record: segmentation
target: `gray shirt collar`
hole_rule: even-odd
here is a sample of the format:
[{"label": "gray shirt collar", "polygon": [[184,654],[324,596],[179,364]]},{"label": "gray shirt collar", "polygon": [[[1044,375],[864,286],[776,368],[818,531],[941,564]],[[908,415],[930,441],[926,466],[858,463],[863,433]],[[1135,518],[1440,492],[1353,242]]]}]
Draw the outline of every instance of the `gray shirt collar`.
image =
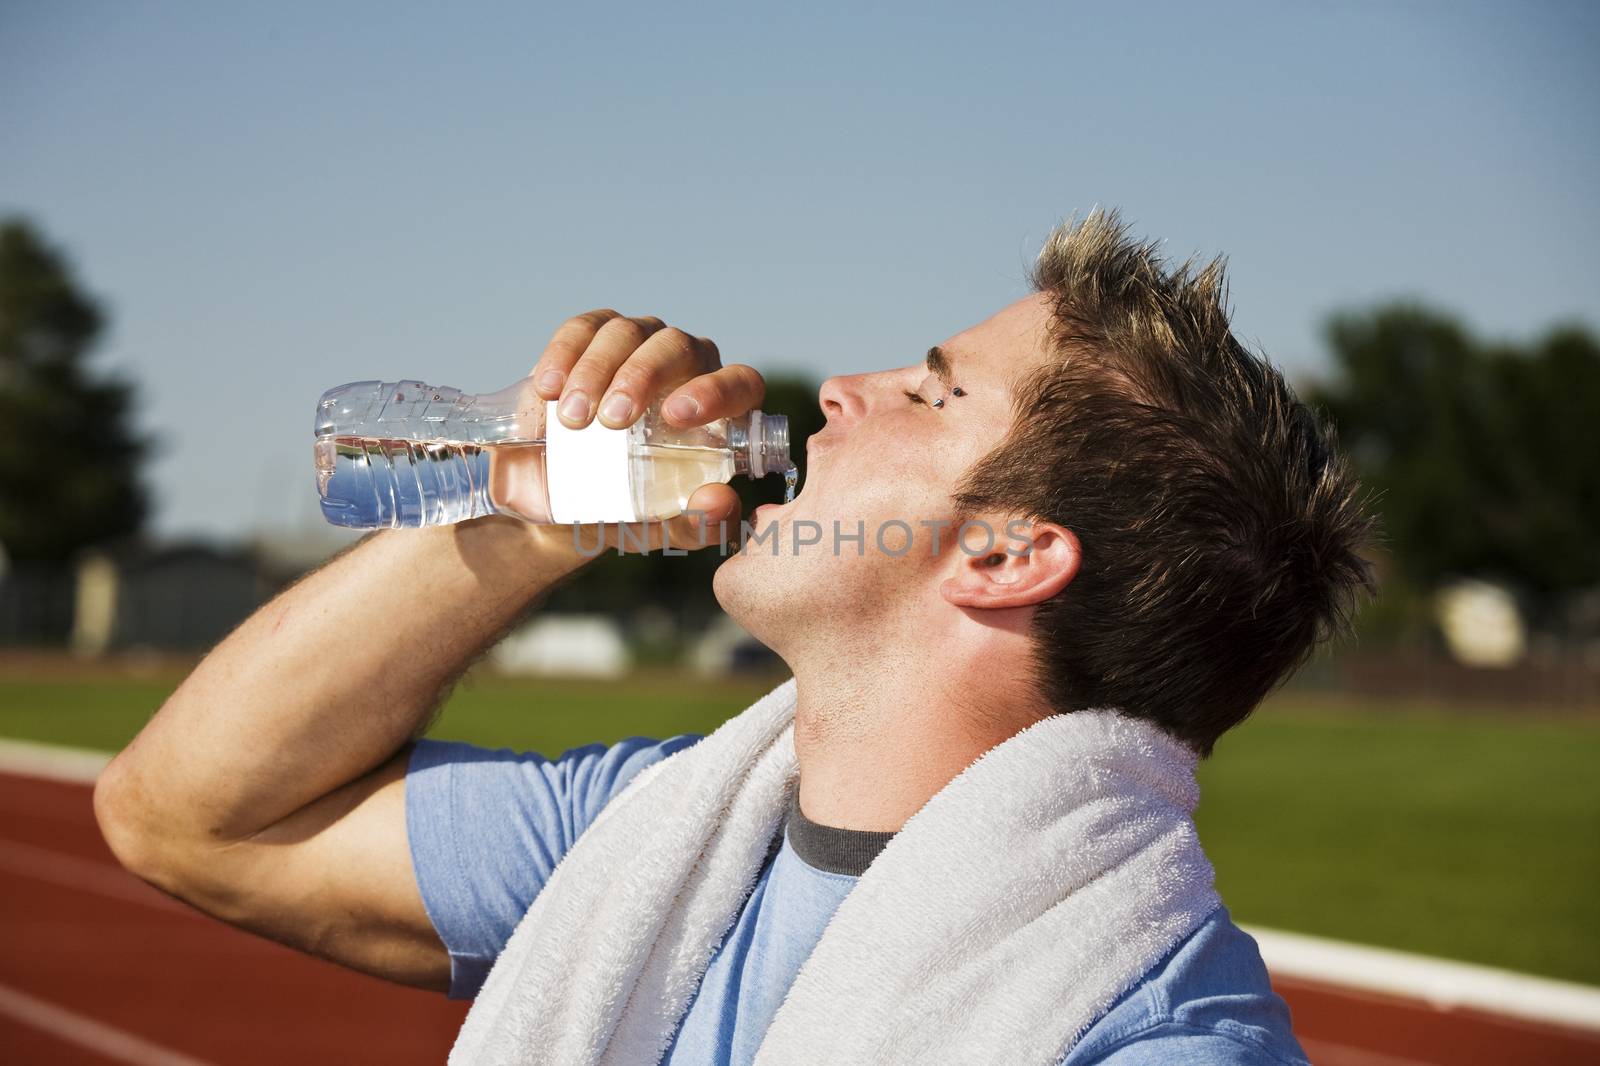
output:
[{"label": "gray shirt collar", "polygon": [[808,819],[800,810],[797,789],[791,801],[785,832],[791,846],[800,859],[810,866],[827,872],[860,877],[895,833],[886,831],[862,831],[822,825]]}]

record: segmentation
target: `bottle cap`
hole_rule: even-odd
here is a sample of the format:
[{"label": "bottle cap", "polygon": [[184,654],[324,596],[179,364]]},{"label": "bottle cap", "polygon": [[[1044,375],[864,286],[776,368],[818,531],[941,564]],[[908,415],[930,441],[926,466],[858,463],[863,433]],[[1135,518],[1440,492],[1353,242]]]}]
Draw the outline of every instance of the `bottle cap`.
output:
[{"label": "bottle cap", "polygon": [[789,429],[787,416],[767,414],[757,410],[751,412],[750,439],[750,473],[752,477],[762,477],[769,473],[787,470],[793,465],[789,452]]}]

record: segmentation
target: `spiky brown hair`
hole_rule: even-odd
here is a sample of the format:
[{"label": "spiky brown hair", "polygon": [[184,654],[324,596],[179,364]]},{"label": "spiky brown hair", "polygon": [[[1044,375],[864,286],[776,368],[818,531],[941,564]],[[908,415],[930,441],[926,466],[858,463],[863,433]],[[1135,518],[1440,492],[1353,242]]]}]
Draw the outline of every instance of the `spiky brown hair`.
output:
[{"label": "spiky brown hair", "polygon": [[1080,222],[1068,219],[1045,240],[1030,280],[1052,303],[1050,342],[1056,358],[1023,379],[1016,392],[1014,426],[1004,442],[968,472],[955,499],[962,514],[1013,513],[1060,523],[1076,533],[1084,553],[1079,573],[1066,590],[1037,608],[1031,632],[1039,684],[1057,711],[1106,706],[1149,719],[1208,757],[1218,737],[1244,718],[1326,638],[1347,629],[1355,604],[1373,585],[1363,551],[1374,527],[1329,426],[1300,402],[1278,369],[1243,347],[1230,331],[1224,258],[1167,269],[1154,243],[1132,240],[1117,213],[1095,210]]}]

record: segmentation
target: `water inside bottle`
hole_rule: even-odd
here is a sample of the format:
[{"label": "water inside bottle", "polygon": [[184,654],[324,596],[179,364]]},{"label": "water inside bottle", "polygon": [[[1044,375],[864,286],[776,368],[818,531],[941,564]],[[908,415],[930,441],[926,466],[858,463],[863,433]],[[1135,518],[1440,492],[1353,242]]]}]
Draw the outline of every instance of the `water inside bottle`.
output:
[{"label": "water inside bottle", "polygon": [[639,449],[635,457],[635,500],[642,514],[652,517],[670,517],[684,512],[691,494],[702,485],[729,481],[735,474],[735,460],[732,452],[724,448],[669,444],[650,444]]},{"label": "water inside bottle", "polygon": [[[316,440],[317,483],[323,514],[331,524],[352,528],[382,528],[442,525],[494,513],[513,515],[534,522],[551,522],[543,442],[485,445],[449,442],[421,442],[378,437],[336,436]],[[659,444],[642,447],[634,457],[634,497],[640,513],[648,518],[666,518],[682,513],[692,493],[703,484],[726,482],[734,475],[734,456],[724,448]]]},{"label": "water inside bottle", "polygon": [[[382,528],[444,525],[490,514],[508,514],[534,522],[551,523],[544,442],[483,444],[445,441],[428,442],[371,436],[339,435],[316,439],[317,482],[323,515],[332,524],[352,528]],[[736,473],[735,456],[729,448],[660,442],[640,447],[633,457],[632,484],[635,507],[647,520],[681,515],[694,491],[704,484],[728,482]],[[785,502],[794,500],[799,474],[792,464],[784,470]]]},{"label": "water inside bottle", "polygon": [[317,483],[323,515],[332,524],[352,528],[418,527],[448,524],[493,513],[510,513],[535,521],[549,521],[542,443],[482,446],[468,443],[411,441],[377,437],[335,436],[316,440]]}]

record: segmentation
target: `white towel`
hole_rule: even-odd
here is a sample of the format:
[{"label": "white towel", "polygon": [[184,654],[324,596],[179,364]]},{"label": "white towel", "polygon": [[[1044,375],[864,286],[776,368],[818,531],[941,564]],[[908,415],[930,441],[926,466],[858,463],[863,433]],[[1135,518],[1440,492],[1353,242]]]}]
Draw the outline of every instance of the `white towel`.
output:
[{"label": "white towel", "polygon": [[[945,786],[896,833],[844,900],[794,982],[756,1054],[757,1066],[814,1064],[1053,1063],[1128,989],[1220,904],[1191,816],[1198,799],[1194,752],[1148,723],[1110,711],[1090,710],[1047,717],[991,749]],[[457,1038],[451,1064],[611,1064],[633,1066],[660,1062],[718,944],[734,922],[779,831],[799,777],[792,740],[796,684],[792,678],[699,742],[647,769],[609,803],[557,867],[497,959]]]}]

